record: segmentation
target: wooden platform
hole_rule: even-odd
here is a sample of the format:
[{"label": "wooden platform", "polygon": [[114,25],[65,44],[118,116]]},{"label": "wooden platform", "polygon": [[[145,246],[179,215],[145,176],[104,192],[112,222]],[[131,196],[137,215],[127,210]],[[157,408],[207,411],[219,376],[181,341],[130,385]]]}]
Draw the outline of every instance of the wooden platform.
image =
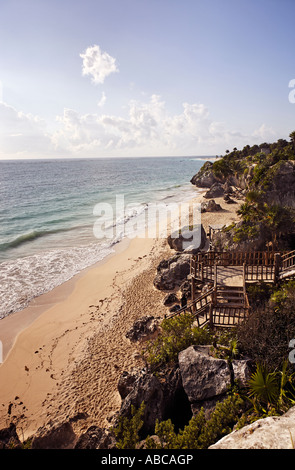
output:
[{"label": "wooden platform", "polygon": [[[208,324],[212,327],[233,327],[245,320],[251,312],[246,290],[246,283],[252,283],[261,281],[275,283],[281,280],[295,277],[295,250],[290,252],[219,252],[213,251],[201,252],[191,256],[190,273],[192,300],[188,305],[165,317],[170,318],[189,311],[196,319],[198,326],[202,327]],[[196,295],[196,287],[209,285],[208,289],[200,295]]]}]

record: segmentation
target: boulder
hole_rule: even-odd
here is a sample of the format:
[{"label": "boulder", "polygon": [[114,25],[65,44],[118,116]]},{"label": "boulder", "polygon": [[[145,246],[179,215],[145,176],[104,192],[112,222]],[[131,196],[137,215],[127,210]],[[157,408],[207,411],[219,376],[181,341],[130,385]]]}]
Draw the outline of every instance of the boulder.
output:
[{"label": "boulder", "polygon": [[73,449],[77,437],[73,430],[71,422],[68,421],[54,426],[46,426],[39,428],[37,432],[34,436],[32,442],[32,449]]},{"label": "boulder", "polygon": [[224,201],[228,204],[236,204],[236,200],[235,202],[227,193],[224,197]]},{"label": "boulder", "polygon": [[173,306],[169,309],[170,314],[171,313],[172,313],[176,312],[181,309],[180,305],[177,304]]},{"label": "boulder", "polygon": [[210,188],[217,180],[212,170],[213,163],[207,160],[197,174],[194,175],[190,181],[192,184],[198,187],[203,188]]},{"label": "boulder", "polygon": [[15,424],[11,422],[8,428],[4,428],[0,430],[0,450],[3,449],[12,449],[10,448],[16,449],[20,449],[22,446],[17,433]]},{"label": "boulder", "polygon": [[[143,417],[143,426],[139,434],[143,438],[154,432],[156,420],[162,421],[170,418],[176,426],[181,425],[182,427],[187,424],[192,415],[189,402],[183,388],[181,374],[178,365],[160,371],[157,377],[151,374],[144,369],[138,371],[136,377],[132,371],[128,379],[128,372],[124,372],[124,377],[119,380],[120,387],[119,391],[123,399],[120,410],[116,418],[116,420],[123,416],[131,417],[131,405],[138,409],[143,401],[145,404],[145,409]],[[122,385],[124,382],[128,384],[123,389],[122,395]]]},{"label": "boulder", "polygon": [[206,243],[206,233],[202,224],[191,227],[184,227],[179,231],[174,232],[167,237],[167,242],[171,249],[179,252],[188,251],[198,252],[198,251],[203,249]]},{"label": "boulder", "polygon": [[159,317],[158,319],[153,316],[145,316],[134,322],[132,327],[126,334],[126,338],[133,342],[149,339],[148,338],[152,335],[157,331],[159,324]]},{"label": "boulder", "polygon": [[179,300],[176,294],[174,293],[170,293],[166,295],[163,302],[165,306],[168,306],[179,302]]},{"label": "boulder", "polygon": [[154,280],[154,285],[157,289],[162,290],[174,290],[175,288],[180,286],[190,273],[190,255],[183,254],[179,255],[176,255],[168,259],[163,261],[158,265],[157,270],[157,274]]},{"label": "boulder", "polygon": [[208,448],[211,449],[285,449],[294,449],[295,429],[295,407],[293,407],[282,416],[273,416],[258,420],[251,424],[246,426],[239,430],[234,431],[223,438],[213,445]]},{"label": "boulder", "polygon": [[187,300],[189,298],[191,298],[191,282],[189,280],[185,280],[180,286],[180,290],[182,294],[186,296]]},{"label": "boulder", "polygon": [[119,379],[117,387],[120,395],[123,400],[127,397],[128,394],[132,392],[135,383],[138,379],[140,372],[139,370],[132,370],[131,372],[125,371],[124,370]]},{"label": "boulder", "polygon": [[232,367],[234,379],[238,382],[240,387],[246,387],[249,380],[253,371],[252,368],[252,361],[248,359],[237,360],[233,359],[232,362]]},{"label": "boulder", "polygon": [[207,202],[202,202],[201,205],[201,212],[215,212],[223,210],[221,209],[223,208],[219,205],[221,204],[217,204],[214,199],[212,199]]},{"label": "boulder", "polygon": [[188,398],[191,403],[210,399],[220,395],[225,394],[231,384],[231,372],[228,364],[226,360],[214,358],[210,354],[211,346],[190,346],[190,347],[180,352],[178,357],[183,386]]},{"label": "boulder", "polygon": [[124,417],[131,418],[131,408],[132,404],[137,410],[144,401],[145,405],[143,419],[143,425],[140,432],[143,436],[154,433],[154,428],[156,420],[162,421],[163,420],[165,405],[165,398],[161,384],[158,378],[151,374],[147,373],[143,375],[139,375],[135,381],[132,389],[122,402],[120,410],[117,418]]},{"label": "boulder", "polygon": [[220,230],[213,233],[211,241],[212,249],[216,251],[261,251],[265,250],[267,239],[268,241],[267,235],[263,233],[263,230],[261,230],[257,237],[252,239],[248,238],[243,241],[236,242],[234,239],[236,234],[236,230],[242,226],[243,222],[239,222],[231,226],[233,227],[228,227],[224,230]]},{"label": "boulder", "polygon": [[204,198],[209,199],[216,198],[224,196],[224,189],[222,184],[218,182],[217,182],[213,184],[209,190],[205,193]]},{"label": "boulder", "polygon": [[108,431],[106,429],[100,428],[97,426],[91,426],[85,433],[80,436],[74,448],[77,449],[116,449],[116,441],[114,436]]}]

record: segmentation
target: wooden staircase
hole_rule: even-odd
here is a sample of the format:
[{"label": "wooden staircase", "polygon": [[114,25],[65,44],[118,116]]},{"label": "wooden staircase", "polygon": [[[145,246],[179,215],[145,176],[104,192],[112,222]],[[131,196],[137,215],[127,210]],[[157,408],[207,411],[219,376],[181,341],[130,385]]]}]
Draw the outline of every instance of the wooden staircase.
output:
[{"label": "wooden staircase", "polygon": [[214,326],[231,327],[235,326],[246,318],[248,317],[249,307],[248,299],[243,287],[231,286],[214,286],[206,292],[197,297],[186,306],[170,314],[165,316],[165,318],[171,318],[179,315],[188,312],[194,317],[198,326],[203,328],[205,325]]},{"label": "wooden staircase", "polygon": [[[279,253],[269,252],[201,252],[191,256],[191,266],[190,273],[192,296],[192,301],[186,306],[164,317],[171,318],[185,312],[189,312],[194,316],[199,327],[208,326],[233,327],[245,320],[249,315],[250,307],[246,291],[246,282],[275,282],[295,277],[295,251]],[[226,276],[222,276],[231,266],[236,274],[228,278],[237,280],[235,285],[227,285]],[[196,295],[196,286],[208,284],[209,288],[200,295]]]}]

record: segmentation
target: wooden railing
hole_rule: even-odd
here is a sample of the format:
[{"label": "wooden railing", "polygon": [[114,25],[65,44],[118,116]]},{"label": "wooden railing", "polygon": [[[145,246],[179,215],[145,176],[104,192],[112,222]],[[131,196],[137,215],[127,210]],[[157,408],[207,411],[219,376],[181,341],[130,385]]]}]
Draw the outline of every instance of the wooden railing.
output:
[{"label": "wooden railing", "polygon": [[213,308],[213,316],[212,321],[214,326],[225,327],[233,327],[245,320],[248,317],[249,311],[247,308],[239,307],[219,306]]},{"label": "wooden railing", "polygon": [[[234,326],[243,321],[248,317],[250,309],[249,301],[246,290],[246,282],[255,282],[259,281],[274,282],[281,278],[291,276],[295,276],[295,250],[287,253],[261,252],[203,252],[191,256],[192,300],[188,305],[164,317],[171,318],[186,312],[190,312],[195,317],[197,324],[201,327],[209,323],[210,326]],[[243,286],[239,287],[222,285],[219,285],[217,281],[217,266],[243,266]],[[211,286],[208,291],[199,296],[195,296],[195,289],[196,281],[203,283],[208,282]]]},{"label": "wooden railing", "polygon": [[245,263],[249,265],[265,265],[263,266],[273,265],[275,262],[275,254],[277,253],[271,252],[260,251],[250,252],[236,252],[224,251],[220,252],[216,251],[209,251],[207,252],[202,252],[192,255],[193,264],[203,263],[203,266],[212,266],[216,264],[220,266],[241,266]]},{"label": "wooden railing", "polygon": [[[249,313],[249,304],[247,294],[245,293],[243,288],[229,287],[218,287],[216,285],[191,302],[186,306],[168,315],[165,315],[165,318],[171,318],[189,312],[194,316],[199,327],[209,324],[211,327],[216,326],[235,326],[246,318]],[[230,302],[234,302],[231,306]]]},{"label": "wooden railing", "polygon": [[289,269],[294,268],[295,270],[295,250],[290,252],[289,252],[282,255],[281,257],[282,271],[291,270]]},{"label": "wooden railing", "polygon": [[274,282],[275,278],[276,270],[274,265],[265,266],[255,265],[245,265],[244,276],[246,282],[255,282],[259,281],[270,282]]}]

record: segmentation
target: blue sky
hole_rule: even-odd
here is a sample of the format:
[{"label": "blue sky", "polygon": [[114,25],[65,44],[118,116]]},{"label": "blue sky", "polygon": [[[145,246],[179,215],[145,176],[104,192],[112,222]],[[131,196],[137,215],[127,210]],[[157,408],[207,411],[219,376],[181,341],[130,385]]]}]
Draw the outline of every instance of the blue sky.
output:
[{"label": "blue sky", "polygon": [[295,78],[294,46],[295,42],[295,0],[17,0],[0,0],[0,158],[89,157],[118,156],[212,155],[223,154],[226,149],[288,137],[290,132],[295,129],[295,105],[288,100],[290,91],[289,82]]}]

